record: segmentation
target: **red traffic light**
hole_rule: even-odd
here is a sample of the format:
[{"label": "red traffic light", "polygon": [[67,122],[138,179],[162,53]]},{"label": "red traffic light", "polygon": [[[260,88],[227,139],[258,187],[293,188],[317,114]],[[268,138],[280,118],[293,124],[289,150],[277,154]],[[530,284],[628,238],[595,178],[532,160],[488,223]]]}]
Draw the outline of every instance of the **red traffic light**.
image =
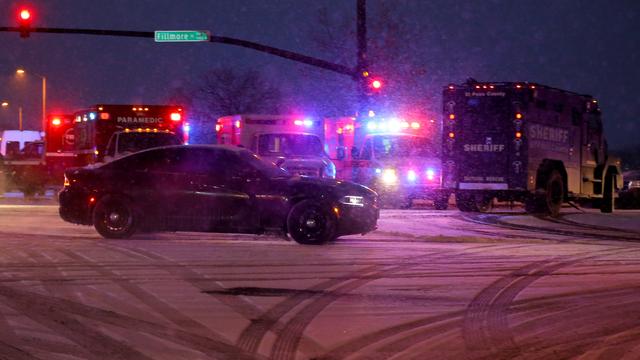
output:
[{"label": "red traffic light", "polygon": [[19,14],[20,20],[23,21],[27,21],[31,19],[31,14],[30,10],[26,9],[22,9]]},{"label": "red traffic light", "polygon": [[29,37],[31,30],[32,14],[30,10],[26,8],[21,8],[18,13],[18,22],[20,30],[20,37],[24,38]]}]

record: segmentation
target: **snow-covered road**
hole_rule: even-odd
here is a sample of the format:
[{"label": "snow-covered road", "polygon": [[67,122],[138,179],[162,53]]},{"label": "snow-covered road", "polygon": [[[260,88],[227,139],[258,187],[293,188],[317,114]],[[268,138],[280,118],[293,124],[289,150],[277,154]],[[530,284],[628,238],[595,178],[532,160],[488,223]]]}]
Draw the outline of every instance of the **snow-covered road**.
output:
[{"label": "snow-covered road", "polygon": [[568,210],[559,221],[522,215],[518,209],[491,215],[466,215],[457,211],[383,210],[378,231],[364,236],[345,237],[324,246],[303,246],[276,237],[217,234],[177,233],[139,235],[130,240],[108,241],[99,237],[92,228],[66,224],[59,219],[55,205],[0,205],[0,358],[21,359],[116,359],[150,359],[271,358],[275,359],[484,358],[635,358],[640,348],[640,211],[609,215]]}]

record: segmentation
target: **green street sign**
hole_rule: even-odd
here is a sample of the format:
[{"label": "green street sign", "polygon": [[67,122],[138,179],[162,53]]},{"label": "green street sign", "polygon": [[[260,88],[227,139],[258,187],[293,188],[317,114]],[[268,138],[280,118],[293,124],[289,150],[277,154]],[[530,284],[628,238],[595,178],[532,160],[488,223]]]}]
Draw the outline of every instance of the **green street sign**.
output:
[{"label": "green street sign", "polygon": [[172,31],[155,31],[154,34],[155,42],[194,42],[209,41],[210,35],[209,31],[185,30],[174,30]]}]

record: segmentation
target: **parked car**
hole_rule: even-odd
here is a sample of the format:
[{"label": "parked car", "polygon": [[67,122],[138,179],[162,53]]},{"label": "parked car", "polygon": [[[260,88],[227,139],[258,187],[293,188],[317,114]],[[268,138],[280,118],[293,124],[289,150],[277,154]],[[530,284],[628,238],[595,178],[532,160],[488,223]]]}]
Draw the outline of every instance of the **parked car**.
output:
[{"label": "parked car", "polygon": [[376,192],[358,184],[330,179],[292,176],[272,163],[261,160],[258,156],[246,149],[221,145],[181,145],[154,148],[126,156],[108,163],[67,170],[65,174],[65,186],[59,195],[60,215],[65,221],[93,226],[104,238],[127,238],[137,231],[191,231],[245,233],[261,233],[269,230],[287,233],[297,242],[303,244],[320,244],[343,235],[364,233],[375,230],[379,214]]}]

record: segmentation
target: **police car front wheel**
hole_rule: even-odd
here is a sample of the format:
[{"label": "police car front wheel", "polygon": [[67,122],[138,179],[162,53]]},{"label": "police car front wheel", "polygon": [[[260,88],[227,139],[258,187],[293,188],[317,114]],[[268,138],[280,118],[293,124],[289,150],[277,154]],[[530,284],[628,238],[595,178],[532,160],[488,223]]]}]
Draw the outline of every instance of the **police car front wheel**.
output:
[{"label": "police car front wheel", "polygon": [[287,218],[287,225],[289,233],[294,240],[300,244],[313,245],[318,245],[334,239],[337,226],[337,221],[335,216],[332,212],[330,206],[325,206],[321,202],[310,200],[304,200],[294,205],[291,209]]}]

